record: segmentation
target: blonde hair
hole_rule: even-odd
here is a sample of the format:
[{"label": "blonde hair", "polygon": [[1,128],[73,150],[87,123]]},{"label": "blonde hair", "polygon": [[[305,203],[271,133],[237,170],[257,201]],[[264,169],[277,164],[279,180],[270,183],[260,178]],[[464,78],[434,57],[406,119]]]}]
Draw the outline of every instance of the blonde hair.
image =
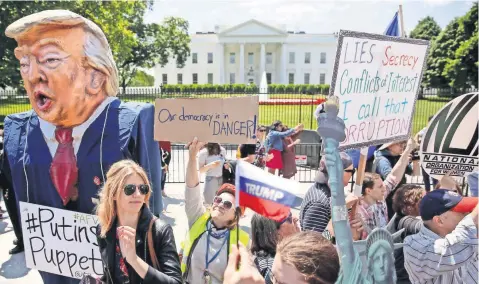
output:
[{"label": "blonde hair", "polygon": [[[132,175],[136,174],[142,178],[145,184],[150,185],[146,172],[136,163],[130,160],[123,160],[113,164],[107,173],[106,177],[106,181],[99,195],[100,199],[96,212],[101,228],[100,236],[104,238],[110,229],[117,214],[116,211],[116,201],[119,197],[125,184],[126,179]],[[145,197],[145,204],[148,208],[148,201],[151,194],[151,190]]]}]

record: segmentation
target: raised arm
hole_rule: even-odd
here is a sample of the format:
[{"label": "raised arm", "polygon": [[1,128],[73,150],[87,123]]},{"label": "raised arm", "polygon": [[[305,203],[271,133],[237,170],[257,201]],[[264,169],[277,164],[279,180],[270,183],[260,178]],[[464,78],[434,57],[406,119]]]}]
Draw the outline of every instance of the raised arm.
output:
[{"label": "raised arm", "polygon": [[202,203],[200,187],[200,183],[199,176],[197,170],[197,154],[204,144],[205,143],[199,142],[197,138],[194,138],[193,142],[189,143],[187,146],[189,150],[189,158],[186,169],[186,176],[185,183],[186,181],[185,198],[185,210],[187,215],[188,221],[190,227],[206,210]]},{"label": "raised arm", "polygon": [[433,243],[425,247],[412,236],[406,238],[404,244],[405,267],[412,279],[423,282],[434,278],[446,272],[453,271],[457,269],[473,258],[477,257],[478,242],[477,235],[477,207],[473,212],[464,218],[457,226],[454,231],[442,238],[438,239]]},{"label": "raised arm", "polygon": [[385,197],[391,192],[400,181],[406,170],[409,164],[409,156],[418,146],[417,142],[413,139],[411,137],[408,141],[406,148],[400,157],[398,161],[387,176],[387,181],[395,186],[386,186],[387,190],[385,193]]}]

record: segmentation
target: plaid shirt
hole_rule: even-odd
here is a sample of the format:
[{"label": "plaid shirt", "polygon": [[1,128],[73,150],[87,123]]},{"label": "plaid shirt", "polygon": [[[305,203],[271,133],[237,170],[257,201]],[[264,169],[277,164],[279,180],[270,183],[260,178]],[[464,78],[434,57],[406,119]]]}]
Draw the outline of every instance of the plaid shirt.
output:
[{"label": "plaid shirt", "polygon": [[365,202],[363,198],[359,199],[358,213],[360,214],[363,221],[363,225],[365,230],[363,232],[362,239],[365,239],[367,236],[373,229],[378,228],[386,227],[388,220],[388,216],[387,205],[385,200],[389,193],[396,187],[398,183],[395,178],[390,175],[383,181],[386,189],[383,201],[378,201],[374,204],[370,205]]}]

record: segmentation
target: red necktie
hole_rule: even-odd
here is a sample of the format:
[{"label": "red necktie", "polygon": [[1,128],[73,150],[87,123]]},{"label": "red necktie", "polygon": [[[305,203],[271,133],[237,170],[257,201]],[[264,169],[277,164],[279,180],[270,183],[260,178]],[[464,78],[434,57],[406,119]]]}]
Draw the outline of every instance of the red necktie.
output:
[{"label": "red necktie", "polygon": [[50,174],[52,181],[58,192],[63,202],[64,206],[71,200],[76,200],[78,196],[78,192],[76,185],[78,178],[78,168],[77,168],[73,145],[72,128],[56,128],[55,133],[55,137],[59,144],[52,162],[50,169]]}]

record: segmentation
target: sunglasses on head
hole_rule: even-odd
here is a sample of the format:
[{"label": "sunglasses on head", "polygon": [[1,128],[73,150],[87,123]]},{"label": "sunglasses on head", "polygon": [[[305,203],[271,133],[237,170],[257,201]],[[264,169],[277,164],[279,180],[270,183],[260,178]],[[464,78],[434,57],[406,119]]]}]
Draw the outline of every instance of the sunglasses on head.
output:
[{"label": "sunglasses on head", "polygon": [[134,185],[136,184],[128,184],[124,186],[124,191],[125,195],[129,196],[135,193],[136,189],[138,188],[141,194],[144,195],[148,194],[150,190],[148,185],[146,184]]},{"label": "sunglasses on head", "polygon": [[223,207],[228,210],[232,208],[233,206],[232,202],[231,202],[227,200],[223,200],[221,197],[217,196],[216,196],[213,201],[214,204],[217,205],[221,205],[219,204],[223,203]]}]

